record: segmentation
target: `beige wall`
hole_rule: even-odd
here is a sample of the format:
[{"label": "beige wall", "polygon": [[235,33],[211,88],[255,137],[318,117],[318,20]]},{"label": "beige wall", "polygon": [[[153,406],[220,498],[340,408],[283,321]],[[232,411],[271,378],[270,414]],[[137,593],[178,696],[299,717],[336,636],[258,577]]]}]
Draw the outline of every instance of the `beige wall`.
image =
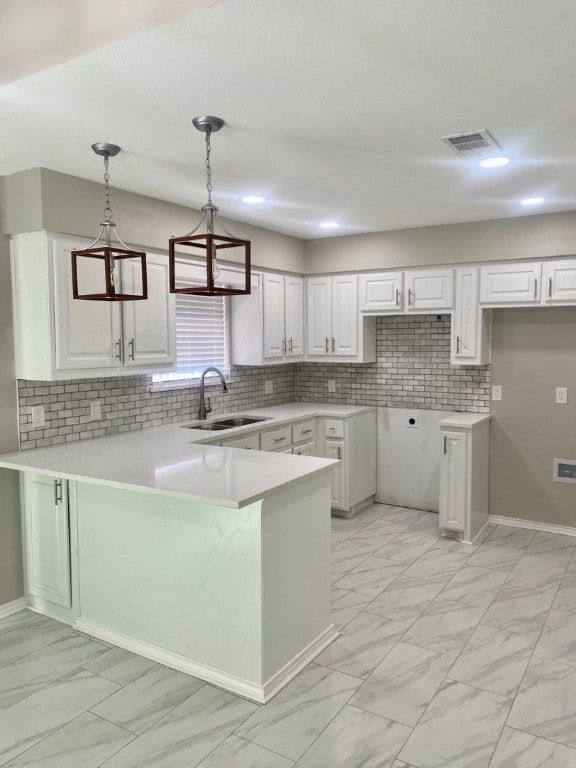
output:
[{"label": "beige wall", "polygon": [[483,261],[537,258],[574,254],[576,250],[576,212],[544,214],[497,220],[408,229],[306,241],[306,265],[308,273],[372,270]]},{"label": "beige wall", "polygon": [[[16,385],[14,373],[14,356],[12,326],[9,252],[7,238],[0,236],[0,453],[18,450]],[[23,592],[20,526],[18,477],[18,473],[7,470],[0,470],[0,604],[12,601],[22,596]]]},{"label": "beige wall", "polygon": [[[576,486],[552,481],[553,457],[576,459],[576,307],[566,308],[542,308],[495,310],[493,316],[492,383],[503,386],[503,399],[492,403],[494,416],[491,429],[490,513],[548,523],[576,526]],[[559,386],[569,387],[568,405],[555,405],[555,388]]]},{"label": "beige wall", "polygon": [[[98,224],[102,217],[103,201],[103,185],[46,169],[33,169],[2,178],[2,199],[4,205],[3,232],[9,234],[45,230],[94,238],[98,232]],[[147,248],[167,250],[170,235],[182,235],[190,231],[199,219],[200,213],[190,208],[121,190],[112,189],[112,205],[120,237],[126,242]],[[262,228],[236,222],[228,222],[234,233],[252,241],[252,263],[258,267],[301,273],[305,271],[304,241]]]}]

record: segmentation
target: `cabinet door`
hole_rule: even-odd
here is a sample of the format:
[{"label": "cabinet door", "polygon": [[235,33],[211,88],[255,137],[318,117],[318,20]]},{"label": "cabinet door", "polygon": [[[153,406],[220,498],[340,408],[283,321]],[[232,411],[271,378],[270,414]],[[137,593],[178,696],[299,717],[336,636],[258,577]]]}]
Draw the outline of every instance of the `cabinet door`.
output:
[{"label": "cabinet door", "polygon": [[[54,273],[55,295],[55,327],[56,367],[60,370],[103,368],[120,367],[121,347],[120,307],[116,302],[80,300],[72,298],[71,261],[71,250],[84,247],[89,243],[80,239],[52,239]],[[79,268],[79,286],[81,291],[91,290],[95,292],[103,288],[104,273],[101,260],[85,258]]]},{"label": "cabinet door", "polygon": [[443,452],[441,465],[440,488],[440,528],[461,532],[465,530],[466,523],[467,501],[466,487],[467,477],[467,435],[462,432],[443,431],[442,435],[443,441]]},{"label": "cabinet door", "polygon": [[315,441],[304,443],[293,447],[293,453],[297,455],[312,456],[316,456],[315,449]]},{"label": "cabinet door", "polygon": [[29,594],[67,608],[71,607],[70,556],[69,525],[66,481],[45,476],[28,473],[25,480],[25,510],[27,577],[27,590]]},{"label": "cabinet door", "polygon": [[541,294],[541,277],[542,267],[541,263],[520,263],[514,264],[481,266],[480,271],[480,304],[498,306],[520,304],[539,304]]},{"label": "cabinet door", "polygon": [[331,502],[333,507],[341,509],[345,509],[345,472],[344,468],[345,456],[345,449],[343,441],[325,440],[325,458],[340,460],[340,464],[332,470],[332,483]]},{"label": "cabinet door", "polygon": [[255,434],[252,434],[230,440],[220,442],[221,447],[236,448],[247,450],[259,450],[259,433]]},{"label": "cabinet door", "polygon": [[456,284],[455,309],[452,318],[452,347],[451,362],[459,364],[481,364],[485,361],[481,360],[483,324],[482,311],[479,307],[478,290],[478,267],[456,269]]},{"label": "cabinet door", "polygon": [[433,269],[429,270],[421,270],[405,273],[404,282],[406,296],[405,307],[407,312],[430,310],[452,309],[453,305],[453,282],[454,278],[452,269],[438,270]]},{"label": "cabinet door", "polygon": [[298,277],[287,276],[285,279],[285,330],[287,350],[287,356],[291,357],[304,356],[304,282],[302,278]]},{"label": "cabinet door", "polygon": [[[175,295],[169,292],[168,257],[158,254],[147,253],[147,264],[148,299],[122,302],[123,322],[123,361],[126,366],[162,366],[165,370],[175,366],[176,358],[175,319]],[[128,292],[140,291],[141,274],[138,260],[130,260],[122,263],[122,287]]]},{"label": "cabinet door", "polygon": [[332,333],[331,322],[331,277],[318,277],[306,279],[307,291],[307,354],[313,356],[326,356],[329,352]]},{"label": "cabinet door", "polygon": [[332,277],[332,315],[331,354],[338,356],[358,356],[358,325],[359,321],[358,304],[358,278],[354,275],[343,275]]},{"label": "cabinet door", "polygon": [[286,350],[286,338],[284,318],[285,291],[284,276],[268,273],[263,273],[263,358],[281,358],[285,356]]},{"label": "cabinet door", "polygon": [[377,274],[360,274],[359,279],[359,304],[361,312],[371,313],[389,313],[394,314],[402,311],[403,295],[403,272],[390,272]]},{"label": "cabinet door", "polygon": [[572,304],[576,303],[576,260],[564,260],[566,261],[548,262],[544,263],[545,275],[545,299],[546,303],[568,303]]}]

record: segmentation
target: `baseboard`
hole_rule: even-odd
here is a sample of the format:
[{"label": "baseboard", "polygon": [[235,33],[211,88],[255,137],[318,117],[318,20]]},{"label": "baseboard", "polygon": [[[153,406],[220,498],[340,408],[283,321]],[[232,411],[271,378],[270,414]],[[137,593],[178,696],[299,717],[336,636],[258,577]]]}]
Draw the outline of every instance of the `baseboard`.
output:
[{"label": "baseboard", "polygon": [[328,628],[270,678],[264,683],[264,701],[268,702],[310,662],[339,636],[339,633],[332,624]]},{"label": "baseboard", "polygon": [[576,536],[576,527],[552,524],[548,524],[535,521],[530,521],[526,520],[495,515],[489,515],[488,523],[491,523],[535,530],[549,533]]},{"label": "baseboard", "polygon": [[26,598],[23,597],[16,600],[0,605],[0,620],[7,617],[22,610],[26,609],[27,605]]},{"label": "baseboard", "polygon": [[264,685],[256,684],[194,661],[182,655],[102,626],[79,616],[74,624],[76,629],[89,635],[174,669],[191,675],[223,689],[258,703],[266,703],[310,661],[338,636],[332,625],[287,664]]},{"label": "baseboard", "polygon": [[374,503],[375,503],[375,495],[372,495],[363,500],[350,508],[349,510],[345,510],[337,508],[332,508],[331,512],[333,516],[337,517],[348,518],[348,519],[353,518],[356,514]]}]

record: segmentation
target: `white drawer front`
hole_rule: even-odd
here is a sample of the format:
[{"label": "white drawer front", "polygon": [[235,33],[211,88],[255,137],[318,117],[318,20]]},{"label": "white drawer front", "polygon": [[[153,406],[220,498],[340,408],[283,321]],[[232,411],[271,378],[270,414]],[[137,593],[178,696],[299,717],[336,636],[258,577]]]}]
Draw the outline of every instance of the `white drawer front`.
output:
[{"label": "white drawer front", "polygon": [[259,450],[260,442],[259,434],[252,434],[244,437],[240,437],[235,439],[224,441],[220,444],[224,447],[246,449],[249,450]]},{"label": "white drawer front", "polygon": [[291,446],[291,427],[287,426],[279,429],[261,433],[260,440],[260,448],[264,451],[270,451]]},{"label": "white drawer front", "polygon": [[326,420],[325,425],[325,437],[332,438],[344,438],[344,422],[341,420]]},{"label": "white drawer front", "polygon": [[309,421],[294,425],[292,428],[292,441],[294,444],[314,440],[315,430],[315,423],[314,419]]}]

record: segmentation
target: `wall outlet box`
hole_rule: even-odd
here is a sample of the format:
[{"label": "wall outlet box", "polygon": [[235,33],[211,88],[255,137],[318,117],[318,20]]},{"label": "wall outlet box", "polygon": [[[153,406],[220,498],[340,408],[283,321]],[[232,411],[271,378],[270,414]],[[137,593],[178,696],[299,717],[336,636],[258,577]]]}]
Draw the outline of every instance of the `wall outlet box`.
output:
[{"label": "wall outlet box", "polygon": [[101,420],[101,408],[100,401],[90,401],[90,414],[91,420]]},{"label": "wall outlet box", "polygon": [[264,384],[264,394],[269,395],[273,394],[274,386],[273,381],[265,381]]},{"label": "wall outlet box", "polygon": [[336,391],[336,384],[335,380],[328,380],[327,383],[327,391],[330,393],[335,393]]},{"label": "wall outlet box", "polygon": [[576,484],[576,459],[572,460],[567,459],[555,458],[553,464],[553,480],[557,482],[570,483]]},{"label": "wall outlet box", "polygon": [[409,412],[406,417],[405,422],[405,427],[413,429],[419,429],[419,414],[415,412]]},{"label": "wall outlet box", "polygon": [[556,387],[556,404],[567,404],[568,400],[568,387]]},{"label": "wall outlet box", "polygon": [[45,414],[43,405],[36,405],[38,406],[33,406],[31,410],[32,414],[32,421],[33,427],[37,429],[45,426]]},{"label": "wall outlet box", "polygon": [[492,385],[492,400],[494,401],[498,401],[502,400],[502,386],[500,385]]}]

